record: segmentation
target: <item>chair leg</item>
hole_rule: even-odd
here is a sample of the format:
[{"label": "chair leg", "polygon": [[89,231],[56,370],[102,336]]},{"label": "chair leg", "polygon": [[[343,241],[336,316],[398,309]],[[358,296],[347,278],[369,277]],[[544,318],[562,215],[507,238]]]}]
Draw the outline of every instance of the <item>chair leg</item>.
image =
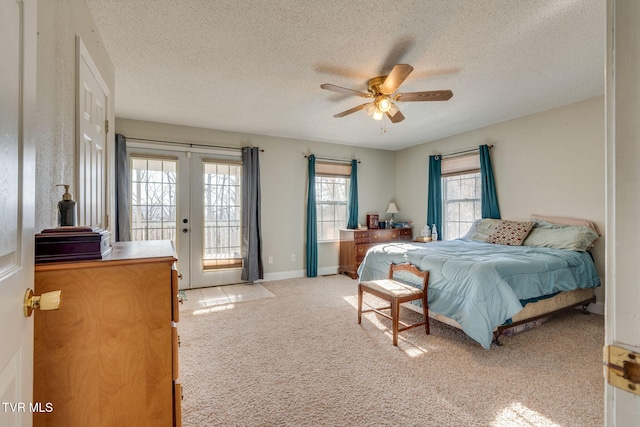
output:
[{"label": "chair leg", "polygon": [[397,299],[393,298],[392,300],[391,307],[392,324],[393,332],[393,345],[396,346],[398,345],[398,340],[399,318],[399,305]]},{"label": "chair leg", "polygon": [[363,291],[361,286],[359,283],[358,288],[358,324],[361,324],[362,311],[363,297]]},{"label": "chair leg", "polygon": [[422,301],[424,315],[425,323],[425,330],[427,335],[431,334],[430,333],[429,317],[428,313],[428,309],[427,294],[425,290],[423,297],[423,303]]}]

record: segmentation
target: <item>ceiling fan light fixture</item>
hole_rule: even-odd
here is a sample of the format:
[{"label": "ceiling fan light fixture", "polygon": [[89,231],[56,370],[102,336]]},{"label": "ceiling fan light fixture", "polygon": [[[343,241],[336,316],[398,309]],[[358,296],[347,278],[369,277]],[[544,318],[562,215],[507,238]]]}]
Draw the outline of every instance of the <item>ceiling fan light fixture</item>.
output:
[{"label": "ceiling fan light fixture", "polygon": [[369,103],[365,108],[365,112],[370,116],[375,112],[376,108],[374,104],[373,103]]},{"label": "ceiling fan light fixture", "polygon": [[392,104],[391,103],[389,99],[385,96],[380,96],[382,97],[379,97],[376,103],[379,110],[383,113],[385,113],[390,110]]},{"label": "ceiling fan light fixture", "polygon": [[382,120],[383,116],[383,112],[378,108],[375,108],[377,109],[373,112],[372,116],[374,120]]}]

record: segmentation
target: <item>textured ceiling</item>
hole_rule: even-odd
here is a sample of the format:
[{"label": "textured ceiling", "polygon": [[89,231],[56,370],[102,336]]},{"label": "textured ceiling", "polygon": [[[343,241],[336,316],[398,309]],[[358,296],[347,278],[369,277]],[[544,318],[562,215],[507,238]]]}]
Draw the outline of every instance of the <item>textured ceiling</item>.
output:
[{"label": "textured ceiling", "polygon": [[[601,0],[422,0],[407,1],[301,0],[87,0],[116,70],[116,117],[121,117],[256,134],[304,139],[395,150],[597,96],[604,93],[605,2]],[[449,101],[397,103],[406,119],[396,124],[375,121],[362,110],[340,119],[331,116],[365,102],[360,98],[319,89],[323,82],[366,92],[368,78],[387,74],[396,63],[408,63],[415,68],[401,87],[401,92],[451,89],[454,95]]]}]

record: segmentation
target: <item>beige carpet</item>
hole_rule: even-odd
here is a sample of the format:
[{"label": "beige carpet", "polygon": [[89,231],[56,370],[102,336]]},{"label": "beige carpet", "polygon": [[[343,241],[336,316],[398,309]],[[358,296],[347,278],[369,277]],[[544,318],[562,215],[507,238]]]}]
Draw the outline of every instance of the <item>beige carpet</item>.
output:
[{"label": "beige carpet", "polygon": [[[362,326],[357,324],[357,283],[344,276],[295,279],[263,283],[276,297],[181,313],[179,328],[182,345],[180,349],[180,376],[184,391],[183,422],[185,427],[206,426],[560,426],[603,426],[603,381],[600,352],[604,341],[603,316],[575,313],[563,314],[531,331],[504,339],[504,346],[486,350],[456,329],[435,321],[431,321],[431,336],[418,328],[401,333],[399,348],[392,346],[388,320],[371,313],[364,315]],[[420,315],[403,308],[402,318]]]}]

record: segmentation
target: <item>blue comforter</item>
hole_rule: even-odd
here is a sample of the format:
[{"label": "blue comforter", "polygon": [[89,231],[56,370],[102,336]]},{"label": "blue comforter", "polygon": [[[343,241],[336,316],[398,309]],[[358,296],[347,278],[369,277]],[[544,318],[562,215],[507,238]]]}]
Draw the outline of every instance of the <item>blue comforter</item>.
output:
[{"label": "blue comforter", "polygon": [[[457,321],[465,333],[488,349],[492,341],[494,328],[503,324],[524,307],[519,301],[579,288],[595,288],[601,284],[593,262],[588,253],[557,249],[492,244],[466,239],[458,239],[451,241],[424,243],[394,243],[378,245],[369,250],[358,271],[361,281],[387,278],[390,263],[408,262],[430,272],[428,291],[429,310]],[[405,272],[401,272],[400,280],[415,284],[415,278]]]}]

